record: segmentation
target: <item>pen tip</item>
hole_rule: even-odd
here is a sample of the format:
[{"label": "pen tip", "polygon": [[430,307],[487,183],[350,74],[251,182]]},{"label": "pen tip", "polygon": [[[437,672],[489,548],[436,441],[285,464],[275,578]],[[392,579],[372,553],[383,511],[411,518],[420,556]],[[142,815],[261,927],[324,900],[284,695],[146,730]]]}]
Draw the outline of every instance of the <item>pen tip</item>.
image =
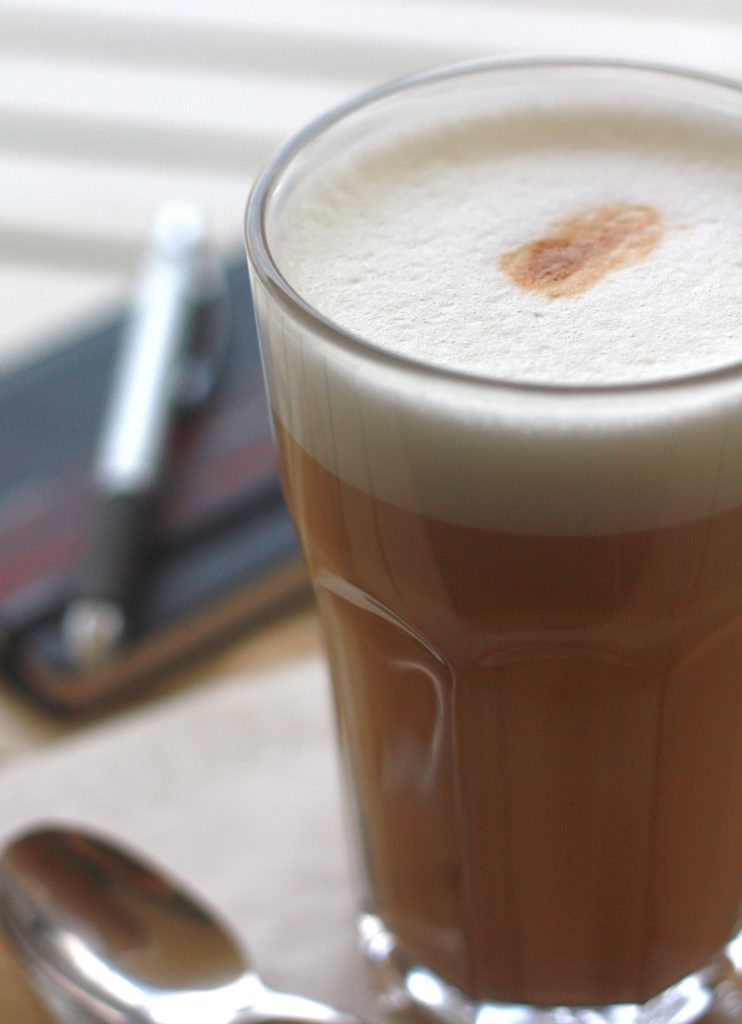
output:
[{"label": "pen tip", "polygon": [[76,599],[69,604],[63,616],[62,627],[64,645],[70,659],[78,666],[87,671],[97,669],[108,660],[123,638],[125,626],[125,620],[121,607],[111,601],[87,599]]}]

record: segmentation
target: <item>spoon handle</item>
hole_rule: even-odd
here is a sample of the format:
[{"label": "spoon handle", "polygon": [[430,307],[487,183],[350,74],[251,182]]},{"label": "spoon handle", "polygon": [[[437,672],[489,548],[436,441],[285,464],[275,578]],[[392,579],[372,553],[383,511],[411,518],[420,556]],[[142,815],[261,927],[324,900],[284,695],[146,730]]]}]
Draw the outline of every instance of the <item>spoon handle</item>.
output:
[{"label": "spoon handle", "polygon": [[256,1024],[326,1024],[362,1024],[360,1018],[339,1011],[325,1004],[300,996],[278,992],[264,988],[251,1016],[251,1020]]}]

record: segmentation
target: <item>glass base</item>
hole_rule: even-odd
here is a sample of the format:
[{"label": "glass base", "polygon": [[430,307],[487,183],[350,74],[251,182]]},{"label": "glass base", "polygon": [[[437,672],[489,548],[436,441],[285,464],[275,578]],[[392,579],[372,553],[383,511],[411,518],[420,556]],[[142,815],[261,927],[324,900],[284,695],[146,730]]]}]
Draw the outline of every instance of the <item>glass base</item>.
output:
[{"label": "glass base", "polygon": [[458,990],[442,981],[426,968],[412,964],[401,949],[395,937],[375,915],[367,914],[361,917],[359,924],[361,945],[386,1012],[406,1016],[411,1011],[418,1011],[422,1018],[444,1024],[697,1024],[742,1024],[742,933],[704,968],[688,976],[644,1004],[623,1004],[589,1007],[539,1007],[510,1003],[472,1003]]}]

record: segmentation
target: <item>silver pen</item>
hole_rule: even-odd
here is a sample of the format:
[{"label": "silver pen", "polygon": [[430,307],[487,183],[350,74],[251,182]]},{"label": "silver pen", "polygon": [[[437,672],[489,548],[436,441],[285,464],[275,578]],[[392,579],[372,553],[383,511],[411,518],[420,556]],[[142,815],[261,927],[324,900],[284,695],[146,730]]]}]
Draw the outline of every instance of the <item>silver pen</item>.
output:
[{"label": "silver pen", "polygon": [[151,499],[162,475],[169,434],[181,391],[206,240],[204,222],[198,209],[187,203],[170,203],[158,213],[132,312],[120,350],[93,467],[92,487],[95,512],[89,548],[83,563],[75,593],[62,618],[63,640],[69,659],[82,669],[92,670],[114,653],[126,635],[130,604],[141,565],[141,557]]}]

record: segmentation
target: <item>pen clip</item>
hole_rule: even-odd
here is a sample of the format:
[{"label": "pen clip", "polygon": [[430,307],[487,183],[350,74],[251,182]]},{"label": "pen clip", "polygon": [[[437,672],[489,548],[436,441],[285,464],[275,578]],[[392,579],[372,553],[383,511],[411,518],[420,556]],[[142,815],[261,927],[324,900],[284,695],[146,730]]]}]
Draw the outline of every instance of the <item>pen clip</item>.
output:
[{"label": "pen clip", "polygon": [[204,260],[195,286],[197,293],[194,299],[190,335],[187,352],[184,357],[182,374],[177,402],[179,414],[192,415],[200,411],[210,400],[219,382],[226,363],[231,337],[231,303],[226,275],[219,261],[212,252]]}]

